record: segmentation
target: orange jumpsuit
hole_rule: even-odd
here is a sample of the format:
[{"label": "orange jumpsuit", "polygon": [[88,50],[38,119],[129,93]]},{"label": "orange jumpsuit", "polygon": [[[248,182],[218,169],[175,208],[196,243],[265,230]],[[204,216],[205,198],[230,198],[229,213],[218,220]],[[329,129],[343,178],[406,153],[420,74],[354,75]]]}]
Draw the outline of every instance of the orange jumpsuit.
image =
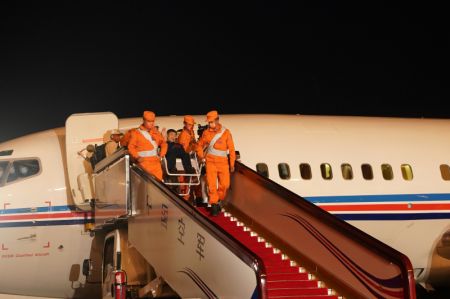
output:
[{"label": "orange jumpsuit", "polygon": [[179,136],[178,137],[178,143],[182,145],[185,151],[185,152],[189,153],[194,150],[195,150],[195,135],[193,130],[188,130],[185,128],[183,128],[183,129]]},{"label": "orange jumpsuit", "polygon": [[[178,137],[178,143],[182,145],[185,152],[189,153],[194,150],[195,150],[195,144],[196,144],[194,131],[183,128],[183,129]],[[199,188],[194,188],[198,186],[194,186],[193,190],[195,190],[197,196],[201,196],[201,189]],[[179,186],[182,187],[186,187],[186,188],[181,188],[181,192],[186,193],[187,190],[187,186]],[[182,176],[179,177],[180,182],[184,182],[185,178]],[[183,198],[188,199],[191,196],[187,195]]]},{"label": "orange jumpsuit", "polygon": [[[214,144],[213,149],[223,152],[228,150],[229,154],[229,162],[227,155],[216,155],[208,151],[208,149],[204,152],[204,147],[209,146],[214,136],[222,131],[222,127],[221,124],[216,124],[216,129],[209,128],[203,132],[203,133],[197,144],[197,152],[199,159],[206,158],[206,178],[208,186],[209,203],[214,204],[226,197],[226,193],[230,185],[230,167],[234,167],[236,157],[234,145],[230,131],[226,129],[220,138]],[[218,180],[218,189],[217,186],[217,178]]]},{"label": "orange jumpsuit", "polygon": [[[141,158],[141,160],[138,164],[142,169],[148,173],[152,174],[160,180],[162,180],[163,174],[161,165],[160,158],[165,156],[167,151],[167,144],[164,139],[161,133],[155,128],[148,131],[141,125],[138,129],[132,130],[130,138],[128,145],[128,150],[131,156],[135,159]],[[139,130],[147,131],[155,143],[156,145],[156,149],[153,145]],[[161,147],[159,155],[156,152],[158,146]]]},{"label": "orange jumpsuit", "polygon": [[120,145],[123,146],[127,147],[130,139],[131,137],[132,130],[133,131],[137,129],[135,128],[131,128],[133,129],[129,129],[124,135],[121,139],[120,141]]}]

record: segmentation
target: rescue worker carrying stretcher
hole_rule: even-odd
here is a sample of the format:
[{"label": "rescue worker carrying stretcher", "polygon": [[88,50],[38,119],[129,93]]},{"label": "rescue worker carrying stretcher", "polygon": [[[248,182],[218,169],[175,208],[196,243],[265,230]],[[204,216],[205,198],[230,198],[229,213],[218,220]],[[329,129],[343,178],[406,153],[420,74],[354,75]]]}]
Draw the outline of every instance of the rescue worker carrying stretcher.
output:
[{"label": "rescue worker carrying stretcher", "polygon": [[[144,171],[153,175],[157,178],[162,181],[163,175],[160,159],[166,155],[167,149],[167,144],[162,135],[156,128],[154,125],[155,121],[155,114],[150,111],[144,111],[143,116],[143,122],[140,127],[132,131],[128,145],[128,150],[131,156]],[[158,147],[160,147],[160,151],[158,155]]]},{"label": "rescue worker carrying stretcher", "polygon": [[[230,131],[224,127],[219,122],[219,117],[218,112],[214,110],[207,113],[206,118],[207,116],[208,128],[203,133],[197,144],[197,154],[199,159],[206,162],[206,177],[208,189],[209,204],[211,204],[211,208],[210,212],[213,217],[220,213],[220,207],[219,202],[225,199],[227,190],[229,189],[230,183],[230,171],[234,173],[234,168],[236,156],[234,145]],[[229,153],[229,161],[227,155]]]},{"label": "rescue worker carrying stretcher", "polygon": [[196,146],[195,135],[193,128],[195,123],[194,117],[190,115],[186,115],[185,117],[184,115],[184,126],[181,132],[178,137],[178,143],[182,145],[185,152],[189,154],[191,151],[195,150]]},{"label": "rescue worker carrying stretcher", "polygon": [[[190,153],[196,150],[196,141],[195,134],[193,129],[195,122],[194,116],[189,115],[185,115],[183,121],[183,128],[178,136],[178,143],[182,146],[184,150],[187,154],[190,162]],[[200,186],[193,186],[194,193],[194,197],[201,197],[201,191]],[[186,188],[189,186],[180,186],[182,190],[181,193],[186,193],[188,189]],[[185,178],[180,176],[180,182],[184,182]],[[189,199],[190,197],[189,195],[184,198]],[[190,171],[189,173],[195,173],[195,171]]]}]

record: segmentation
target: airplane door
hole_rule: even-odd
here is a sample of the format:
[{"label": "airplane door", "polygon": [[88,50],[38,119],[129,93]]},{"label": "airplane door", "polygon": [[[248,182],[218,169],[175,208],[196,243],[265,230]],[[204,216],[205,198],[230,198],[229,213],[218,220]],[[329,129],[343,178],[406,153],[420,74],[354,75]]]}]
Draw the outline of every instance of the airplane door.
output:
[{"label": "airplane door", "polygon": [[67,166],[70,188],[74,203],[80,208],[86,210],[90,210],[89,200],[94,198],[94,191],[92,181],[92,166],[87,158],[89,154],[86,148],[89,145],[99,145],[104,142],[104,138],[109,135],[110,130],[114,129],[118,129],[118,118],[113,112],[102,112],[100,113],[89,113],[73,114],[67,118],[65,126],[66,130],[66,150]]}]

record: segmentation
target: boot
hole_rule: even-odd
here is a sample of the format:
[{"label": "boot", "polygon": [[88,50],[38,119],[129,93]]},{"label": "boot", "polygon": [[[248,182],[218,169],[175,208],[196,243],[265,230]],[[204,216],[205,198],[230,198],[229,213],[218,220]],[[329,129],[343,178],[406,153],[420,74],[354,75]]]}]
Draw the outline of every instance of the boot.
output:
[{"label": "boot", "polygon": [[220,205],[216,203],[214,204],[212,204],[210,210],[210,216],[218,216],[221,210]]}]

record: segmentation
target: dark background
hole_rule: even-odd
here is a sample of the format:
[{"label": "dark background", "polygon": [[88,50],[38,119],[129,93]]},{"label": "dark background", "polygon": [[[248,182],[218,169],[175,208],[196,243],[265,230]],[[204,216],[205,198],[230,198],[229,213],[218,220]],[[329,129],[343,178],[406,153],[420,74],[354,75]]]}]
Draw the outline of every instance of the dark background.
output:
[{"label": "dark background", "polygon": [[310,1],[294,5],[290,2],[246,2],[245,6],[227,4],[195,7],[168,1],[125,2],[118,4],[103,2],[62,1],[51,5],[37,1],[32,3],[0,4],[0,141],[45,129],[63,126],[66,118],[72,113],[102,111],[112,111],[120,117],[139,117],[143,110],[153,110],[157,115],[184,114],[203,114],[215,108],[221,113],[294,113],[318,115],[351,115],[450,118],[450,109],[443,107],[449,97],[449,27],[447,9],[424,2],[419,4],[372,1],[356,4],[338,4],[326,1]]}]

